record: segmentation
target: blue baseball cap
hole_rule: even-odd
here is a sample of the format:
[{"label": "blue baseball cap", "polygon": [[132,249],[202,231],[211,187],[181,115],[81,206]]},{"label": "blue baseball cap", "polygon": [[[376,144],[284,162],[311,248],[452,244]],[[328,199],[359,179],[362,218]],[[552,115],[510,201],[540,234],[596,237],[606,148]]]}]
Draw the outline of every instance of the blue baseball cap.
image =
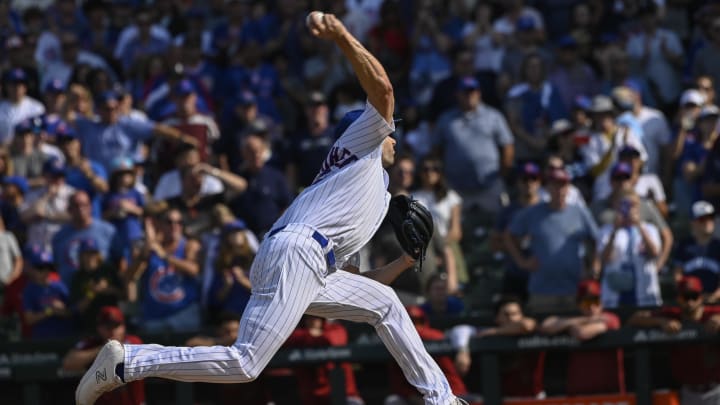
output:
[{"label": "blue baseball cap", "polygon": [[100,250],[99,246],[96,240],[92,238],[88,238],[81,240],[78,246],[78,253],[83,253],[92,251],[97,252],[101,251]]},{"label": "blue baseball cap", "polygon": [[119,102],[120,100],[120,96],[116,91],[112,90],[109,90],[102,93],[97,97],[96,102],[97,104],[104,105],[111,101],[114,101]]},{"label": "blue baseball cap", "polygon": [[237,104],[245,106],[250,105],[258,103],[257,102],[256,96],[250,91],[244,90],[246,91],[241,91],[237,96]]},{"label": "blue baseball cap", "polygon": [[30,119],[25,119],[18,123],[14,128],[14,132],[19,135],[22,134],[30,133],[34,133],[34,127]]},{"label": "blue baseball cap", "polygon": [[54,157],[49,159],[43,164],[42,173],[48,175],[59,177],[60,176],[65,176],[66,172],[65,171],[65,167],[63,163],[60,159]]},{"label": "blue baseball cap", "polygon": [[539,178],[540,176],[540,169],[538,165],[532,162],[527,162],[519,167],[519,171],[521,176],[526,177],[532,177]]},{"label": "blue baseball cap", "polygon": [[195,87],[191,81],[187,79],[183,79],[174,86],[173,91],[174,95],[183,97],[194,93],[196,92]]},{"label": "blue baseball cap", "polygon": [[21,176],[7,176],[2,179],[2,184],[7,185],[13,185],[18,188],[23,195],[28,193],[29,187],[27,180]]},{"label": "blue baseball cap", "polygon": [[24,70],[19,68],[14,68],[16,69],[12,69],[5,74],[5,81],[12,83],[23,83],[27,82],[27,76]]},{"label": "blue baseball cap", "polygon": [[64,121],[60,121],[54,125],[54,134],[58,137],[77,139],[77,135],[73,127],[69,125]]},{"label": "blue baseball cap", "polygon": [[32,267],[39,268],[54,268],[54,263],[52,251],[39,244],[31,244],[26,246],[23,253],[24,258],[30,263]]},{"label": "blue baseball cap", "polygon": [[66,89],[65,83],[61,80],[59,79],[55,79],[47,83],[44,89],[45,94],[46,93],[53,93],[55,94],[64,93]]},{"label": "blue baseball cap", "polygon": [[640,157],[641,155],[640,151],[636,148],[630,145],[626,145],[620,149],[618,153],[619,157]]},{"label": "blue baseball cap", "polygon": [[243,221],[239,219],[233,221],[223,225],[221,232],[224,236],[230,233],[241,231],[248,229],[246,223]]},{"label": "blue baseball cap", "polygon": [[557,44],[559,48],[573,48],[577,47],[578,43],[576,39],[573,36],[569,35],[565,35],[558,40]]},{"label": "blue baseball cap", "polygon": [[622,162],[617,162],[613,167],[611,171],[611,179],[627,179],[631,177],[632,173],[632,167],[628,163]]},{"label": "blue baseball cap", "polygon": [[517,20],[515,28],[517,31],[524,32],[535,30],[537,27],[538,29],[535,19],[530,16],[522,16]]},{"label": "blue baseball cap", "polygon": [[585,111],[589,111],[592,106],[592,100],[590,97],[583,95],[579,95],[575,97],[574,103],[574,107],[577,109],[583,110]]},{"label": "blue baseball cap", "polygon": [[475,77],[471,76],[467,76],[460,79],[457,86],[458,90],[467,91],[480,89],[480,83]]}]

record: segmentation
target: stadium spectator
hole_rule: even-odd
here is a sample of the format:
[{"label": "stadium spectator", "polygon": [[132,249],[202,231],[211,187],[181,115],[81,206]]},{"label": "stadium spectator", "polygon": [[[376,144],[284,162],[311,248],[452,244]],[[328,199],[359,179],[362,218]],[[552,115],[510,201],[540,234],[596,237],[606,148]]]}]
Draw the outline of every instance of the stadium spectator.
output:
[{"label": "stadium spectator", "polygon": [[79,118],[94,119],[95,117],[94,101],[92,95],[86,86],[76,83],[75,83],[68,86],[68,100],[62,115],[62,118],[67,122],[73,124]]},{"label": "stadium spectator", "polygon": [[712,19],[703,31],[706,36],[706,42],[702,48],[696,52],[692,61],[692,72],[695,77],[702,75],[710,77],[715,85],[714,92],[718,95],[720,82],[720,54],[719,50],[720,46],[720,16],[712,15]]},{"label": "stadium spectator", "polygon": [[[620,162],[613,166],[610,177],[611,189],[611,195],[606,199],[593,201],[591,208],[594,216],[600,225],[611,225],[616,223],[616,208],[625,194],[634,190],[631,180],[632,172],[632,168],[626,163]],[[674,237],[673,232],[667,222],[659,211],[654,203],[646,199],[641,198],[639,213],[641,221],[653,224],[660,232],[662,242],[660,256],[656,260],[656,264],[659,269],[663,267],[670,255],[674,241]]]},{"label": "stadium spectator", "polygon": [[62,225],[70,220],[68,213],[69,201],[71,196],[76,190],[65,183],[65,167],[59,160],[48,160],[43,166],[43,174],[47,185],[29,192],[20,208],[21,219],[28,226],[27,242],[40,245],[49,246],[55,234],[61,229]]},{"label": "stadium spectator", "polygon": [[521,80],[522,70],[521,72],[522,63],[526,56],[532,54],[537,54],[544,60],[546,66],[551,66],[554,59],[554,57],[543,45],[536,34],[537,30],[540,26],[536,20],[529,16],[524,16],[519,18],[515,21],[514,32],[510,35],[499,32],[495,29],[504,45],[504,50],[501,65],[501,71],[497,78],[497,92],[500,97],[506,94],[510,87]]},{"label": "stadium spectator", "polygon": [[590,137],[588,143],[581,148],[584,161],[594,179],[593,199],[605,199],[610,193],[609,177],[612,166],[617,160],[617,152],[626,145],[630,145],[641,152],[642,160],[646,161],[647,155],[641,141],[635,133],[626,126],[619,126],[616,120],[616,112],[612,99],[606,96],[600,95],[593,97],[590,109],[594,131]]},{"label": "stadium spectator", "polygon": [[654,107],[657,105],[655,98],[652,93],[648,82],[644,76],[633,74],[630,57],[625,50],[613,47],[605,55],[605,80],[601,86],[603,94],[610,95],[613,89],[619,86],[624,86],[631,84],[638,93],[640,99],[645,106]]},{"label": "stadium spectator", "polygon": [[562,118],[566,118],[566,109],[557,88],[547,80],[547,67],[544,60],[537,54],[532,53],[527,55],[522,62],[520,82],[512,87],[508,92],[505,110],[508,117],[508,123],[515,138],[515,151],[516,159],[522,162],[529,161],[537,161],[541,159],[547,146],[551,123]]},{"label": "stadium spectator", "polygon": [[77,249],[78,261],[78,271],[73,275],[69,290],[69,297],[70,303],[84,330],[92,330],[96,318],[99,314],[100,308],[109,305],[113,306],[118,305],[119,301],[124,298],[125,293],[119,278],[117,269],[106,262],[95,240],[88,238],[80,241]]},{"label": "stadium spectator", "polygon": [[[83,372],[92,363],[105,342],[111,339],[117,340],[126,344],[142,344],[142,339],[126,332],[125,318],[121,310],[115,306],[102,306],[95,319],[95,335],[81,340],[65,355],[62,361],[62,369],[71,372]],[[135,381],[111,392],[105,394],[98,399],[98,403],[113,405],[141,405],[145,403],[145,390],[143,381]]]},{"label": "stadium spectator", "polygon": [[465,77],[455,84],[457,101],[457,106],[441,116],[438,120],[434,136],[434,144],[439,150],[446,164],[445,171],[449,186],[456,190],[464,199],[464,208],[469,209],[479,206],[485,213],[498,213],[501,206],[501,195],[506,193],[502,175],[513,166],[514,152],[514,140],[506,121],[500,112],[482,103],[479,82],[473,77]]},{"label": "stadium spectator", "polygon": [[116,229],[116,238],[115,245],[116,253],[126,256],[131,245],[143,236],[142,218],[145,204],[145,198],[135,187],[136,180],[133,162],[127,157],[117,157],[112,161],[109,183],[109,191],[103,197],[101,204],[102,216]]},{"label": "stadium spectator", "polygon": [[430,277],[426,284],[425,291],[425,302],[419,307],[429,316],[435,316],[460,315],[464,309],[464,302],[455,296],[450,294],[448,279],[446,273],[436,273]]},{"label": "stadium spectator", "polygon": [[656,172],[644,171],[645,165],[642,160],[640,152],[630,145],[627,145],[618,152],[618,161],[627,163],[631,169],[631,176],[629,180],[638,196],[653,203],[663,216],[667,217],[668,213],[668,209],[665,191],[662,183]]},{"label": "stadium spectator", "polygon": [[82,146],[73,128],[63,122],[59,122],[55,129],[55,134],[57,143],[61,150],[66,164],[65,175],[67,184],[78,190],[85,191],[93,202],[93,209],[94,215],[99,217],[101,212],[100,202],[102,194],[108,192],[107,174],[104,166],[97,162],[85,158],[82,153]]},{"label": "stadium spectator", "polygon": [[211,315],[224,312],[242,313],[250,297],[251,285],[249,277],[250,267],[255,256],[255,253],[246,235],[247,227],[241,219],[222,225],[220,237],[221,239],[215,257],[213,280],[209,290],[208,308]]},{"label": "stadium spectator", "polygon": [[709,76],[705,75],[700,75],[695,77],[694,83],[694,87],[702,94],[705,100],[705,105],[714,105],[716,100],[716,96],[713,78]]},{"label": "stadium spectator", "polygon": [[[566,166],[564,160],[558,155],[550,154],[546,156],[542,178],[546,179],[545,184],[540,187],[539,192],[541,201],[548,202],[552,199],[549,190],[549,183],[548,179],[552,178],[553,172],[557,170],[563,170],[567,172],[570,177],[571,182],[568,186],[568,191],[565,200],[566,204],[570,205],[574,204],[584,208],[586,208],[587,204],[583,195],[578,187],[572,181],[576,181],[580,182],[581,178],[579,179],[571,175],[570,169],[577,169],[577,166]],[[578,171],[574,174],[578,175]]]},{"label": "stadium spectator", "polygon": [[[25,178],[18,176],[4,176],[1,181],[2,191],[0,195],[0,216],[2,219],[6,230],[12,232],[20,244],[24,246],[26,237],[26,227],[21,219],[20,210],[24,202],[25,195],[28,193],[28,186]],[[0,150],[0,159],[2,159],[2,153],[7,153]]]},{"label": "stadium spectator", "polygon": [[667,158],[667,150],[672,138],[670,127],[667,120],[661,111],[647,106],[641,96],[641,88],[633,81],[627,81],[617,91],[613,91],[614,100],[625,112],[618,117],[618,121],[622,122],[626,118],[637,123],[640,129],[638,135],[647,153],[647,160],[645,164],[646,171],[652,174],[666,178],[668,174],[669,165],[661,165]]},{"label": "stadium spectator", "polygon": [[0,216],[0,289],[4,289],[5,286],[11,283],[20,276],[23,268],[23,260],[17,240],[14,234],[6,229],[4,221]]},{"label": "stadium spectator", "polygon": [[[416,389],[408,384],[399,367],[396,363],[390,363],[388,369],[391,395],[385,399],[384,405],[408,405],[422,403],[422,398]],[[440,330],[431,327],[427,316],[423,310],[416,306],[405,307],[419,335],[423,341],[440,341],[446,338],[445,333]],[[446,377],[453,393],[464,398],[468,398],[468,392],[464,382],[455,365],[451,356],[433,356],[434,359]]]},{"label": "stadium spectator", "polygon": [[[264,373],[254,381],[244,384],[223,384],[212,390],[217,393],[216,399],[218,404],[225,405],[232,405],[239,402],[249,405],[264,405],[272,401],[271,393]],[[186,341],[186,346],[192,347],[203,346],[214,346],[218,345],[227,346],[231,345],[237,340],[240,321],[240,314],[229,312],[222,312],[217,315],[216,320],[212,325],[216,325],[212,336],[198,335],[191,338]]]},{"label": "stadium spectator", "polygon": [[[197,106],[197,91],[191,80],[183,79],[173,87],[171,95],[174,102],[174,114],[163,122],[166,125],[177,128],[194,138],[202,161],[207,162],[214,142],[218,140],[220,136],[219,128],[212,117],[199,112]],[[171,168],[166,162],[172,162],[172,158],[176,153],[178,144],[165,140],[155,140],[154,152],[159,165],[158,170],[160,175]]]},{"label": "stadium spectator", "polygon": [[116,233],[114,227],[101,219],[93,218],[90,198],[84,191],[76,191],[69,199],[67,210],[69,214],[69,222],[62,227],[54,236],[52,240],[52,247],[55,257],[58,272],[64,283],[69,285],[79,265],[78,256],[78,249],[83,239],[92,239],[97,243],[98,249],[104,258],[111,259],[111,251]]},{"label": "stadium spectator", "polygon": [[[182,178],[184,173],[192,171],[196,171],[201,162],[200,152],[197,148],[191,145],[183,145],[182,148],[176,151],[175,166],[176,168],[163,174],[158,180],[153,193],[153,199],[157,201],[164,200],[179,196],[182,192]],[[212,176],[206,174],[202,176],[202,182],[199,195],[207,195],[218,194],[224,192],[224,186],[220,180]]]},{"label": "stadium spectator", "polygon": [[320,170],[321,163],[328,154],[335,141],[333,134],[333,128],[330,124],[330,113],[326,98],[323,93],[314,91],[308,95],[304,108],[306,124],[306,128],[291,138],[287,153],[287,176],[292,190],[299,191],[311,184]]},{"label": "stadium spectator", "polygon": [[[670,350],[670,363],[669,368],[676,383],[681,384],[680,397],[682,404],[699,405],[709,405],[718,403],[720,399],[720,386],[716,382],[719,367],[717,346],[711,343],[674,345]],[[677,307],[664,307],[655,311],[637,311],[628,321],[626,325],[647,328],[659,328],[667,333],[676,334],[688,326],[694,325],[703,326],[708,333],[715,334],[720,333],[720,307],[704,305],[702,295],[703,288],[700,280],[693,276],[686,276],[678,284]]]},{"label": "stadium spectator", "polygon": [[[623,349],[608,349],[606,350],[578,351],[571,352],[568,360],[567,373],[566,394],[571,396],[608,393],[625,393]],[[605,311],[601,302],[601,286],[596,280],[586,280],[579,284],[577,292],[577,306],[580,310],[581,316],[567,317],[551,316],[545,319],[539,328],[539,332],[551,335],[566,333],[581,341],[590,340],[612,330],[620,329],[620,319],[611,312]],[[593,370],[593,378],[587,378],[586,370]]]},{"label": "stadium spectator", "polygon": [[198,240],[186,238],[183,234],[183,220],[179,209],[169,208],[155,218],[145,218],[145,238],[143,242],[134,246],[131,262],[125,277],[128,287],[128,298],[130,302],[138,302],[141,308],[142,328],[148,332],[159,332],[166,331],[185,332],[197,330],[201,321],[198,277],[200,270],[198,260],[202,247]]},{"label": "stadium spectator", "polygon": [[70,84],[72,75],[77,65],[85,65],[92,68],[101,69],[114,79],[116,79],[116,75],[104,59],[98,55],[86,49],[82,49],[80,45],[81,38],[76,33],[68,32],[64,32],[57,38],[58,46],[55,50],[59,54],[57,58],[46,63],[41,63],[40,66],[42,72],[41,83],[43,89],[55,80],[59,80],[61,84],[66,85]]},{"label": "stadium spectator", "polygon": [[720,302],[720,239],[714,236],[715,228],[715,209],[711,204],[705,201],[696,201],[692,207],[691,218],[692,218],[690,235],[678,243],[672,256],[674,264],[673,268],[675,279],[678,283],[685,276],[697,277],[702,283],[704,298],[709,302]]},{"label": "stadium spectator", "polygon": [[0,144],[5,145],[9,144],[13,140],[15,126],[24,120],[44,114],[45,108],[42,103],[27,95],[28,91],[27,84],[29,79],[22,69],[16,68],[7,72],[3,78],[3,86],[7,91],[8,99],[0,102],[0,123]]},{"label": "stadium spectator", "polygon": [[43,164],[47,161],[47,156],[42,152],[38,146],[38,139],[41,129],[41,117],[34,117],[36,118],[23,120],[15,126],[15,134],[10,146],[10,151],[12,158],[12,174],[26,178],[31,188],[36,188],[45,184],[45,180],[43,177]]},{"label": "stadium spectator", "polygon": [[408,154],[400,154],[395,158],[395,162],[389,172],[389,179],[388,190],[393,196],[400,195],[414,195],[413,189],[415,185],[416,177],[416,165],[414,157]]},{"label": "stadium spectator", "polygon": [[602,305],[607,308],[616,308],[622,306],[657,306],[662,304],[656,259],[660,254],[661,241],[658,229],[650,223],[641,221],[640,210],[640,199],[634,191],[625,192],[617,204],[614,224],[601,227],[597,248],[602,267]]},{"label": "stadium spectator", "polygon": [[472,49],[461,47],[451,52],[452,60],[452,74],[435,85],[431,99],[428,107],[429,119],[431,123],[436,123],[439,117],[456,105],[457,96],[456,94],[457,84],[463,77],[474,77],[475,70],[474,67],[474,57]]},{"label": "stadium spectator", "polygon": [[427,156],[420,161],[419,188],[412,193],[413,197],[429,209],[432,214],[435,225],[435,231],[445,244],[443,260],[448,278],[448,284],[451,294],[459,291],[469,280],[468,274],[460,244],[462,239],[462,199],[453,189],[449,188],[443,174],[443,163],[440,158],[433,156]]},{"label": "stadium spectator", "polygon": [[[455,362],[458,372],[462,375],[467,374],[473,362],[469,347],[471,337],[508,336],[522,336],[531,334],[535,332],[537,324],[536,320],[524,315],[522,304],[518,298],[511,296],[504,296],[494,306],[495,326],[489,327],[475,327],[467,325],[460,325],[453,328],[450,333],[450,339],[453,345],[458,351],[456,355]],[[522,397],[541,398],[545,396],[543,385],[545,352],[533,352],[531,353],[512,353],[501,355],[499,360],[500,368],[501,389],[504,397]]]},{"label": "stadium spectator", "polygon": [[[550,202],[542,202],[524,209],[514,216],[504,235],[505,248],[517,266],[530,273],[528,287],[529,298],[528,307],[537,312],[551,312],[572,306],[578,284],[582,278],[590,276],[596,272],[593,247],[583,249],[586,243],[594,243],[597,237],[597,227],[587,208],[576,205],[567,205],[566,200],[570,182],[569,174],[563,169],[554,169],[549,173],[547,186],[551,197]],[[525,255],[521,249],[520,240],[530,237],[529,255]]]},{"label": "stadium spectator", "polygon": [[247,188],[233,202],[231,207],[238,216],[246,220],[248,227],[257,235],[262,235],[269,230],[272,225],[291,201],[292,195],[286,180],[280,171],[267,164],[270,152],[268,140],[257,134],[248,134],[243,140],[242,150],[243,154],[243,165],[238,174],[247,181]]},{"label": "stadium spectator", "polygon": [[71,319],[72,314],[69,301],[69,293],[65,284],[52,274],[55,269],[51,252],[41,245],[27,245],[25,255],[29,265],[24,269],[28,277],[28,281],[22,293],[22,300],[25,320],[31,328],[31,339],[47,339],[71,336],[74,331]]},{"label": "stadium spectator", "polygon": [[[498,216],[491,234],[493,248],[499,252],[505,252],[503,239],[503,235],[514,216],[523,209],[534,205],[540,202],[540,169],[536,164],[528,162],[518,167],[517,172],[514,177],[516,182],[516,191],[507,206],[502,210]],[[505,265],[501,290],[503,294],[517,296],[524,304],[527,300],[527,293],[529,273],[516,265],[509,255],[505,255]],[[523,254],[529,255],[529,239],[525,238],[519,243]]]},{"label": "stadium spectator", "polygon": [[557,43],[556,58],[556,62],[555,67],[549,75],[549,82],[554,86],[560,97],[563,106],[570,106],[578,96],[597,93],[599,86],[599,82],[590,66],[580,58],[579,45],[576,39],[569,34],[560,38]]},{"label": "stadium spectator", "polygon": [[106,170],[109,170],[108,164],[117,156],[131,156],[137,149],[139,143],[149,140],[155,134],[162,137],[192,144],[196,143],[194,138],[164,124],[157,124],[151,121],[140,121],[121,116],[119,109],[120,96],[114,91],[109,89],[100,95],[96,103],[100,120],[94,121],[79,116],[75,121],[76,128],[78,136],[83,145],[83,150],[87,158],[105,165]]},{"label": "stadium spectator", "polygon": [[680,75],[679,73],[683,63],[683,50],[682,45],[678,37],[674,32],[659,26],[658,7],[652,2],[640,10],[636,16],[640,21],[640,30],[628,39],[626,49],[635,66],[636,70],[648,78],[651,88],[657,95],[656,99],[661,109],[665,110],[670,105],[674,104],[681,91]]},{"label": "stadium spectator", "polygon": [[[348,341],[347,331],[341,324],[310,315],[304,315],[298,326],[291,334],[285,343],[285,347],[313,347],[342,346],[347,345]],[[325,364],[294,368],[301,404],[306,405],[330,405],[330,372],[336,367],[335,363],[330,362]],[[354,373],[349,363],[340,363],[343,372],[345,381],[346,400],[349,405],[360,405],[364,404],[356,386]]]}]

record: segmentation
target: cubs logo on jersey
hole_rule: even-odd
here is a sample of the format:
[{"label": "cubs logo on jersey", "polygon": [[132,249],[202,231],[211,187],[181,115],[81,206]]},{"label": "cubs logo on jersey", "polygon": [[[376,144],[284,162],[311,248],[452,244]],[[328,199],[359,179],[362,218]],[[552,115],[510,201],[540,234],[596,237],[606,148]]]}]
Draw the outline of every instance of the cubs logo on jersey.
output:
[{"label": "cubs logo on jersey", "polygon": [[336,145],[332,147],[321,167],[320,171],[316,177],[313,183],[316,183],[324,178],[324,177],[335,169],[340,169],[353,162],[358,160],[357,156],[347,149]]},{"label": "cubs logo on jersey", "polygon": [[149,280],[149,292],[153,299],[160,303],[171,304],[177,303],[183,300],[186,294],[182,284],[181,276],[177,274],[172,266],[161,266],[153,272]]}]

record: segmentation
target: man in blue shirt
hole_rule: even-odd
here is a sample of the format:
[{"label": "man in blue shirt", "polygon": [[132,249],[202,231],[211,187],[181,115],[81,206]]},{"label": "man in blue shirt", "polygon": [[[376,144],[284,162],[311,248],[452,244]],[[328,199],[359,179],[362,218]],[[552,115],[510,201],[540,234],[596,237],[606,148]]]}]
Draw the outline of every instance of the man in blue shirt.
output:
[{"label": "man in blue shirt", "polygon": [[76,189],[84,191],[90,196],[93,202],[93,213],[95,217],[100,217],[100,196],[108,191],[107,174],[105,168],[98,162],[84,158],[81,151],[82,146],[73,128],[68,125],[64,122],[59,122],[56,127],[56,135],[57,143],[61,150],[65,158],[66,165],[65,170],[66,183]]},{"label": "man in blue shirt", "polygon": [[233,206],[235,214],[246,221],[250,230],[257,235],[262,235],[267,232],[291,201],[292,197],[284,174],[266,163],[269,149],[267,140],[256,134],[249,134],[243,141],[242,151],[244,165],[238,174],[247,180],[247,188],[234,202]]},{"label": "man in blue shirt", "polygon": [[[504,236],[505,247],[517,266],[530,273],[528,288],[529,298],[528,305],[534,312],[550,312],[573,308],[577,286],[583,277],[595,276],[599,266],[594,259],[595,253],[594,245],[597,235],[597,226],[587,208],[575,204],[567,205],[566,198],[571,178],[564,169],[554,169],[549,173],[547,188],[551,197],[550,202],[542,202],[522,210],[513,218]],[[529,255],[523,254],[519,241],[527,236],[530,240]],[[587,271],[586,258],[592,263],[592,272]],[[590,246],[584,244],[592,241]]]},{"label": "man in blue shirt", "polygon": [[71,197],[68,207],[70,218],[70,222],[62,227],[55,235],[52,241],[52,247],[55,254],[55,262],[60,276],[64,283],[70,285],[73,275],[77,271],[79,263],[78,252],[81,241],[88,239],[96,240],[98,249],[104,258],[108,258],[116,232],[113,226],[102,220],[93,218],[90,197],[83,191],[78,191]]},{"label": "man in blue shirt", "polygon": [[125,116],[120,117],[119,105],[120,99],[118,94],[113,91],[104,92],[96,103],[100,119],[97,121],[80,118],[76,121],[77,135],[83,147],[84,155],[89,159],[99,162],[104,165],[107,173],[109,164],[116,156],[130,156],[134,155],[140,143],[148,140],[155,134],[162,137],[195,145],[197,141],[191,136],[183,133],[175,128],[162,124],[158,124],[152,121],[145,121]]},{"label": "man in blue shirt", "polygon": [[434,143],[443,153],[445,161],[445,173],[450,186],[463,196],[466,208],[477,206],[490,213],[497,213],[501,207],[501,196],[506,191],[501,175],[512,167],[514,156],[514,140],[504,117],[500,112],[482,103],[479,82],[473,77],[463,77],[457,86],[458,107],[450,110],[439,118],[434,137]]}]

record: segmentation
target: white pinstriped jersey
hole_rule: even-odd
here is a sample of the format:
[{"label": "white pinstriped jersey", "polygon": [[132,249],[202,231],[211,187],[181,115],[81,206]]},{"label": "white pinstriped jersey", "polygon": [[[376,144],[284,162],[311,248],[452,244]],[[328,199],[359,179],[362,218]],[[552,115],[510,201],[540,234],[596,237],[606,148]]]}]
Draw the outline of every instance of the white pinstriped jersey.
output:
[{"label": "white pinstriped jersey", "polygon": [[388,123],[372,105],[366,102],[365,110],[346,130],[334,144],[312,185],[308,187],[297,197],[286,211],[274,224],[273,229],[292,223],[303,223],[311,226],[331,240],[339,262],[358,251],[369,241],[380,225],[387,211],[390,197],[387,191],[388,176],[382,165],[382,144],[384,139],[394,131],[394,124]]}]

